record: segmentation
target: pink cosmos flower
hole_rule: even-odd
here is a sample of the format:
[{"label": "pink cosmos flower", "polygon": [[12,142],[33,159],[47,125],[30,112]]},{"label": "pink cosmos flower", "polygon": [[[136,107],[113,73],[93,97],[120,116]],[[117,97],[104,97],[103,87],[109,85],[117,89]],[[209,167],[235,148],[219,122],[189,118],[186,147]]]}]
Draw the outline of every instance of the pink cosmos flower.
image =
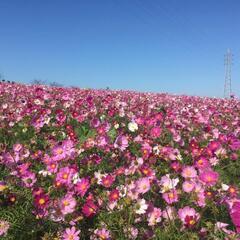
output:
[{"label": "pink cosmos flower", "polygon": [[82,197],[86,194],[87,191],[90,187],[90,183],[88,179],[87,178],[83,178],[78,182],[77,183],[75,186],[75,189],[78,194]]},{"label": "pink cosmos flower", "polygon": [[151,153],[152,151],[152,147],[147,143],[143,143],[141,148],[142,156],[143,159],[147,159]]},{"label": "pink cosmos flower", "polygon": [[104,187],[108,188],[113,184],[114,180],[115,180],[113,176],[109,175],[102,177],[101,182]]},{"label": "pink cosmos flower", "polygon": [[202,182],[208,186],[212,186],[216,184],[218,180],[219,176],[220,175],[216,172],[211,170],[205,170],[207,171],[202,171],[204,172],[200,173],[199,178]]},{"label": "pink cosmos flower", "polygon": [[195,178],[197,176],[197,172],[195,168],[191,166],[187,166],[183,168],[182,173],[181,175],[185,178]]},{"label": "pink cosmos flower", "polygon": [[29,173],[29,171],[28,171],[31,164],[29,163],[24,163],[17,166],[17,171],[18,171],[20,175],[26,175],[26,177]]},{"label": "pink cosmos flower", "polygon": [[176,190],[174,189],[168,192],[163,193],[162,196],[165,201],[169,204],[171,204],[177,202],[178,202],[178,195]]},{"label": "pink cosmos flower", "polygon": [[144,165],[140,167],[140,169],[141,173],[145,175],[146,176],[150,177],[154,175],[155,174],[154,171],[150,168],[151,167],[145,166]]},{"label": "pink cosmos flower", "polygon": [[189,193],[193,191],[195,187],[195,183],[191,181],[185,181],[184,183],[183,181],[182,187],[184,192]]},{"label": "pink cosmos flower", "polygon": [[161,220],[162,213],[161,209],[157,208],[154,207],[152,211],[148,214],[148,226],[153,226],[162,221]]},{"label": "pink cosmos flower", "polygon": [[181,164],[177,161],[173,161],[175,162],[172,162],[170,166],[171,166],[171,167],[174,171],[179,172],[181,169]]},{"label": "pink cosmos flower", "polygon": [[119,148],[122,152],[123,151],[128,147],[128,140],[126,136],[121,135],[117,137],[115,141],[114,146],[115,148]]},{"label": "pink cosmos flower", "polygon": [[10,226],[9,222],[8,222],[4,220],[0,220],[0,236],[2,236],[6,235]]},{"label": "pink cosmos flower", "polygon": [[19,153],[23,148],[22,144],[16,143],[18,144],[14,144],[13,146],[13,150],[15,153]]},{"label": "pink cosmos flower", "polygon": [[65,229],[65,231],[62,237],[63,237],[63,240],[79,240],[80,238],[79,239],[80,230],[77,231],[75,227],[73,226],[74,227]]},{"label": "pink cosmos flower", "polygon": [[116,189],[115,189],[111,191],[109,195],[109,200],[110,202],[114,202],[118,200],[120,195],[119,191]]},{"label": "pink cosmos flower", "polygon": [[47,165],[48,164],[50,164],[50,162],[53,162],[51,158],[48,154],[44,154],[43,159],[42,157],[42,161]]},{"label": "pink cosmos flower", "polygon": [[179,150],[168,146],[164,146],[166,147],[162,147],[161,150],[161,154],[164,159],[167,160],[175,161],[177,158],[178,153],[179,155]]},{"label": "pink cosmos flower", "polygon": [[36,176],[36,174],[31,172],[27,172],[22,178],[22,180],[24,184],[27,188],[31,188],[36,182],[37,181]]},{"label": "pink cosmos flower", "polygon": [[211,141],[208,146],[208,150],[209,149],[213,152],[219,149],[221,146],[220,142],[216,141]]},{"label": "pink cosmos flower", "polygon": [[75,209],[75,207],[77,203],[75,199],[75,198],[71,197],[73,196],[68,194],[66,195],[61,199],[59,204],[62,214],[65,215],[71,213],[73,213]]},{"label": "pink cosmos flower", "polygon": [[58,164],[55,162],[49,162],[49,164],[47,164],[47,171],[51,173],[56,173],[58,169]]},{"label": "pink cosmos flower", "polygon": [[202,156],[200,157],[196,160],[195,165],[198,169],[201,169],[208,168],[210,165],[209,161],[204,157]]},{"label": "pink cosmos flower", "polygon": [[101,228],[103,229],[97,229],[94,231],[94,235],[90,237],[92,238],[89,239],[94,240],[110,240],[111,238],[110,232],[105,228]]},{"label": "pink cosmos flower", "polygon": [[97,207],[92,200],[87,200],[83,206],[82,208],[82,212],[86,217],[90,217],[96,214],[97,210]]},{"label": "pink cosmos flower", "polygon": [[161,128],[156,126],[157,127],[153,127],[150,132],[150,136],[154,138],[158,138],[161,134],[162,131]]},{"label": "pink cosmos flower", "polygon": [[57,172],[56,181],[57,182],[61,183],[59,184],[71,185],[73,176],[76,172],[76,170],[67,166],[68,167],[60,168],[58,174]]},{"label": "pink cosmos flower", "polygon": [[34,199],[34,205],[38,208],[46,208],[48,206],[49,202],[49,196],[47,194],[41,193],[37,195],[36,195]]},{"label": "pink cosmos flower", "polygon": [[145,177],[140,179],[136,182],[136,189],[137,187],[136,191],[141,194],[143,194],[149,191],[150,189],[150,183],[149,178]]},{"label": "pink cosmos flower", "polygon": [[190,227],[194,226],[199,219],[200,217],[199,213],[196,212],[195,209],[194,209],[190,207],[187,206],[178,210],[178,215],[180,219],[184,225],[184,226],[189,227]]},{"label": "pink cosmos flower", "polygon": [[54,161],[58,161],[63,160],[66,156],[66,152],[64,148],[62,147],[64,146],[58,145],[57,145],[53,147],[52,152],[52,156],[53,154],[52,158]]},{"label": "pink cosmos flower", "polygon": [[162,177],[161,178],[160,182],[159,182],[161,186],[161,188],[160,192],[162,193],[167,192],[172,189],[173,189],[178,185],[179,181],[179,179],[177,178],[172,178],[171,179],[170,174],[167,174]]}]

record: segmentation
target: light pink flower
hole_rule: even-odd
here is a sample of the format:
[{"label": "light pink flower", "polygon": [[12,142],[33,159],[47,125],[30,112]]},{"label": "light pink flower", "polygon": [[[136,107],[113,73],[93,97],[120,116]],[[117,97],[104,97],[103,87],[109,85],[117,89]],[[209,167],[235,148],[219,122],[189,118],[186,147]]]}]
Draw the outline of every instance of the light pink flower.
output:
[{"label": "light pink flower", "polygon": [[176,190],[175,189],[168,192],[163,193],[162,196],[165,201],[169,204],[171,204],[177,202],[178,202],[178,195]]},{"label": "light pink flower", "polygon": [[109,231],[105,228],[101,228],[103,229],[97,229],[94,231],[94,235],[89,239],[93,240],[110,240],[111,238],[110,231]]},{"label": "light pink flower", "polygon": [[115,141],[114,146],[115,148],[119,148],[122,152],[123,151],[128,147],[128,140],[126,136],[121,135],[117,137]]},{"label": "light pink flower", "polygon": [[149,191],[150,189],[150,183],[149,178],[145,177],[140,179],[136,182],[137,189],[136,190],[136,191],[141,194],[143,194]]},{"label": "light pink flower", "polygon": [[162,221],[161,220],[162,213],[161,209],[154,207],[152,211],[148,214],[148,224],[149,226],[153,226]]},{"label": "light pink flower", "polygon": [[9,222],[8,222],[4,220],[0,220],[0,236],[2,236],[6,235],[10,226]]},{"label": "light pink flower", "polygon": [[195,187],[195,183],[191,181],[185,181],[184,183],[183,181],[182,187],[184,192],[189,193],[193,191]]},{"label": "light pink flower", "polygon": [[178,210],[178,216],[184,225],[184,226],[189,227],[190,227],[194,226],[199,219],[200,217],[199,213],[196,212],[195,209],[192,208],[188,206],[185,207]]},{"label": "light pink flower", "polygon": [[67,214],[74,212],[75,208],[77,202],[76,202],[75,198],[72,197],[72,195],[68,195],[68,194],[64,196],[60,201],[60,207],[62,214],[66,215]]},{"label": "light pink flower", "polygon": [[80,230],[77,231],[75,227],[73,226],[74,227],[65,229],[65,231],[62,237],[63,237],[63,240],[79,240],[80,238],[79,239]]},{"label": "light pink flower", "polygon": [[185,178],[195,178],[197,176],[197,172],[195,168],[191,166],[187,166],[183,168],[182,172],[182,176]]}]

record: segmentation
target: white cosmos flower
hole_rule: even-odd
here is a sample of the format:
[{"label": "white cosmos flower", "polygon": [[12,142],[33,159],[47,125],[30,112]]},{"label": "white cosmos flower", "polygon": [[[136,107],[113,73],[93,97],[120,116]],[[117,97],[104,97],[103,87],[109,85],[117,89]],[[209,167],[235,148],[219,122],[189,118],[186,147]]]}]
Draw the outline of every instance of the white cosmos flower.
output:
[{"label": "white cosmos flower", "polygon": [[106,174],[102,174],[99,170],[98,172],[96,172],[95,171],[94,176],[97,180],[97,184],[101,184],[102,180],[102,178],[106,176]]},{"label": "white cosmos flower", "polygon": [[226,184],[221,183],[223,184],[221,184],[222,190],[227,191],[229,188],[230,187]]},{"label": "white cosmos flower", "polygon": [[160,181],[160,184],[162,188],[161,188],[160,192],[163,193],[175,188],[179,182],[179,178],[171,179],[169,174],[166,174],[168,175],[163,176]]},{"label": "white cosmos flower", "polygon": [[144,214],[146,211],[148,207],[148,205],[145,200],[146,199],[139,199],[136,204],[136,208],[135,212],[138,214]]},{"label": "white cosmos flower", "polygon": [[37,173],[45,177],[48,176],[52,175],[52,173],[48,171],[44,170],[42,170]]},{"label": "white cosmos flower", "polygon": [[72,178],[73,182],[73,184],[77,184],[80,180],[79,175],[79,173],[75,173],[77,174],[74,174]]},{"label": "white cosmos flower", "polygon": [[128,125],[128,129],[132,132],[134,132],[138,130],[138,124],[135,122],[129,122]]}]

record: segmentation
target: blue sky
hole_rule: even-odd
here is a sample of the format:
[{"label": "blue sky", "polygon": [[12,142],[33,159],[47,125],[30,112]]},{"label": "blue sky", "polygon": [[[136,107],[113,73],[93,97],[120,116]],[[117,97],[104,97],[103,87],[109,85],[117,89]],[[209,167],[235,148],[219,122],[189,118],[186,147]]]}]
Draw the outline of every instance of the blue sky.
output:
[{"label": "blue sky", "polygon": [[234,63],[232,77],[233,91],[239,95],[240,81],[240,0],[234,0],[147,0],[34,0],[0,0],[0,73],[7,79],[27,83],[34,79],[41,79],[51,82],[55,81],[67,86],[75,85],[81,87],[121,89],[128,89],[140,91],[167,92],[171,93],[207,96],[223,96],[224,74],[223,56],[227,48],[231,48],[234,55]]}]

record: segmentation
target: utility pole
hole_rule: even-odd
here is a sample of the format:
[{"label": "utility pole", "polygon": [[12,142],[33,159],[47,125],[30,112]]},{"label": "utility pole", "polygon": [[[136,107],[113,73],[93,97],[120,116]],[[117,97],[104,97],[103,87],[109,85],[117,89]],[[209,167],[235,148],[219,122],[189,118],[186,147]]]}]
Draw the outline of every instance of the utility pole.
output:
[{"label": "utility pole", "polygon": [[225,76],[224,93],[224,97],[226,98],[230,98],[232,94],[232,90],[231,77],[232,64],[233,54],[232,54],[230,49],[228,49],[227,52],[224,57],[225,72]]}]

